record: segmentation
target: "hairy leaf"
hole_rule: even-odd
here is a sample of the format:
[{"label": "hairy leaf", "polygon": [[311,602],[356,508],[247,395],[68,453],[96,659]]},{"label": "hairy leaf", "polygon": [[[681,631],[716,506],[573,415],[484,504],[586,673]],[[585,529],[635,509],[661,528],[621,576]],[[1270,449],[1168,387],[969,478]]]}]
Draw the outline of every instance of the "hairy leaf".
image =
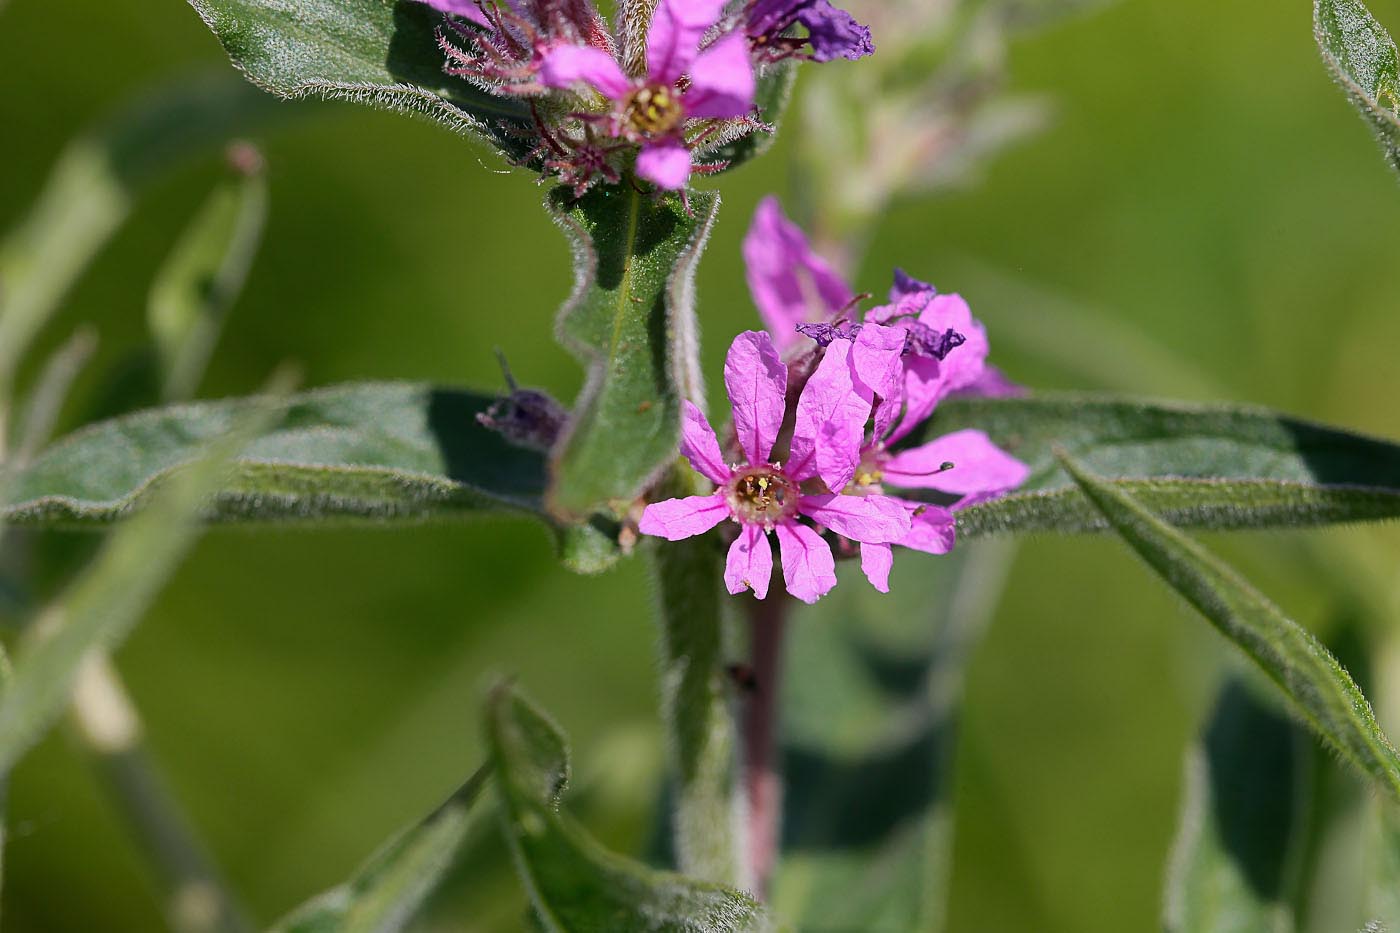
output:
[{"label": "hairy leaf", "polygon": [[[316,390],[293,396],[281,416],[240,452],[234,471],[205,510],[209,520],[229,522],[310,521],[334,519],[387,520],[443,519],[481,510],[510,510],[543,517],[545,466],[542,454],[512,445],[476,421],[493,399],[469,393],[401,383],[367,383]],[[172,472],[196,457],[202,444],[228,430],[256,401],[224,400],[171,406],[120,417],[80,430],[47,450],[13,479],[10,504],[0,515],[16,525],[90,526],[108,523],[137,509]],[[602,570],[616,554],[614,539],[602,524],[567,528],[550,521],[569,564],[582,571]]]},{"label": "hairy leaf", "polygon": [[312,96],[349,100],[397,110],[422,113],[457,132],[486,136],[512,156],[524,155],[519,130],[529,126],[529,111],[519,102],[494,96],[462,79],[443,73],[444,56],[434,36],[443,16],[422,3],[403,0],[190,0],[192,6],[221,42],[235,65],[256,85],[285,98]]},{"label": "hairy leaf", "polygon": [[21,225],[0,243],[0,399],[6,391],[16,366],[31,341],[88,263],[126,218],[141,188],[173,165],[237,135],[249,133],[287,115],[287,109],[231,77],[188,79],[159,91],[112,117],[66,148],[35,205]]},{"label": "hairy leaf", "polygon": [[787,777],[784,812],[784,849],[773,891],[773,910],[805,930],[861,930],[870,933],[938,932],[944,928],[952,863],[954,758],[965,665],[992,614],[1014,549],[1010,542],[998,541],[960,549],[936,560],[906,552],[897,556],[891,594],[879,594],[855,573],[816,606],[808,609],[790,632],[786,663],[794,673],[785,679],[783,702],[784,769]]},{"label": "hairy leaf", "polygon": [[961,512],[960,533],[966,538],[990,533],[1057,530],[1071,532],[1104,530],[1109,524],[1075,487],[1052,455],[1056,444],[1098,474],[1109,479],[1175,526],[1223,529],[1303,526],[1400,517],[1400,445],[1246,406],[1202,406],[1071,394],[1007,399],[956,399],[945,402],[915,443],[954,430],[977,427],[1033,468],[1028,482],[1014,494]]},{"label": "hairy leaf", "polygon": [[1289,933],[1296,927],[1292,906],[1300,883],[1298,855],[1309,830],[1306,818],[1311,744],[1300,744],[1300,732],[1290,720],[1253,695],[1244,684],[1235,679],[1226,685],[1197,744],[1188,752],[1180,823],[1167,883],[1164,928],[1169,933]]},{"label": "hairy leaf", "polygon": [[1375,133],[1391,166],[1400,172],[1400,53],[1390,35],[1359,0],[1316,0],[1314,7],[1315,36],[1325,63],[1335,79]]},{"label": "hairy leaf", "polygon": [[315,898],[272,927],[270,933],[397,933],[410,923],[460,855],[472,825],[472,809],[491,772],[483,766],[454,795],[420,823],[402,832],[369,860],[349,881]]},{"label": "hairy leaf", "polygon": [[550,207],[573,247],[576,281],[573,293],[561,311],[558,326],[561,341],[588,367],[588,380],[575,406],[569,430],[553,454],[549,508],[564,518],[581,518],[619,502],[624,509],[675,459],[680,431],[680,400],[703,401],[703,382],[698,367],[698,341],[692,278],[720,204],[717,194],[692,193],[688,210],[678,197],[657,198],[628,186],[595,189],[576,201],[561,188],[550,196]]},{"label": "hairy leaf", "polygon": [[762,930],[762,909],[749,897],[717,885],[657,871],[605,850],[557,806],[569,779],[569,760],[565,738],[549,718],[509,684],[494,689],[489,701],[486,730],[505,810],[505,830],[532,901],[539,926],[550,933],[605,930],[609,933],[710,933]]},{"label": "hairy leaf", "polygon": [[1089,473],[1086,469],[1065,457],[1064,465],[1083,492],[1135,552],[1268,676],[1277,685],[1301,719],[1346,762],[1375,781],[1394,801],[1400,801],[1400,757],[1381,731],[1368,701],[1343,667],[1311,633],[1286,616],[1231,569],[1190,538],[1159,519],[1126,492]]}]

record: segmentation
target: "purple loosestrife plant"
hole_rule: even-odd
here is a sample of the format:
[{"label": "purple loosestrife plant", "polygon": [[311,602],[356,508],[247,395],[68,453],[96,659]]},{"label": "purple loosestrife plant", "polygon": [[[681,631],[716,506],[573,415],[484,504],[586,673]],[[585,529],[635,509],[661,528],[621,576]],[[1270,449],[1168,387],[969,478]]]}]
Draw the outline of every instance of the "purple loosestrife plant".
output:
[{"label": "purple loosestrife plant", "polygon": [[[745,30],[756,50],[774,59],[803,55],[805,47],[810,47],[809,57],[821,63],[836,58],[855,60],[874,53],[874,46],[870,29],[858,22],[846,11],[833,7],[828,0],[750,0],[743,12]],[[805,36],[794,36],[791,29],[799,24],[807,31]]]}]

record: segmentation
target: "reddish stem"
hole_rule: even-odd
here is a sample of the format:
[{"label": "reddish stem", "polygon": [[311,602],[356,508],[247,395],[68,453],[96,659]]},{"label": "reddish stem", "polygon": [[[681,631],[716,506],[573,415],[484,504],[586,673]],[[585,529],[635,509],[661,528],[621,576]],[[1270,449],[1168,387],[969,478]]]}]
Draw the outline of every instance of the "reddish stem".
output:
[{"label": "reddish stem", "polygon": [[766,898],[778,851],[782,802],[782,783],[777,754],[777,722],[784,629],[790,600],[782,591],[760,601],[752,601],[749,605],[752,687],[746,698],[743,711],[743,776],[747,807],[747,838],[746,853],[748,872],[755,891],[761,899]]}]

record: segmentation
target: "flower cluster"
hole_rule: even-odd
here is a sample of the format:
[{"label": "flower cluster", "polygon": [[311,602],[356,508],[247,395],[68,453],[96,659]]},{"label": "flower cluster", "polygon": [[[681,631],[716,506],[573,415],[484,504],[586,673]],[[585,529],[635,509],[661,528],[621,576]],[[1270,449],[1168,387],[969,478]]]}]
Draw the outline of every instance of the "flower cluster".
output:
[{"label": "flower cluster", "polygon": [[[745,244],[749,281],[756,302],[771,332],[745,332],[731,346],[725,371],[739,462],[723,457],[717,437],[697,407],[686,403],[682,450],[695,470],[717,485],[714,494],[654,503],[644,510],[640,532],[675,540],[709,531],[728,518],[740,527],[727,559],[726,582],[731,594],[751,589],[758,598],[766,597],[773,565],[769,533],[776,535],[787,591],[803,601],[813,602],[835,586],[834,556],[823,530],[843,549],[859,547],[863,571],[875,588],[887,593],[895,545],[940,555],[955,545],[955,511],[1018,487],[1028,475],[1027,467],[1000,449],[980,430],[962,430],[904,450],[897,446],[932,414],[940,400],[957,391],[1005,394],[1020,391],[986,365],[988,346],[985,330],[958,295],[941,295],[931,286],[898,272],[887,304],[869,310],[859,322],[846,317],[856,303],[850,289],[770,200],[761,205]],[[938,505],[894,493],[919,489],[941,494],[949,504]],[[792,373],[805,383],[789,385]]]},{"label": "flower cluster", "polygon": [[419,0],[449,15],[439,35],[448,73],[467,79],[496,95],[529,98],[540,142],[531,157],[581,194],[597,182],[617,183],[627,169],[664,190],[684,189],[693,171],[718,171],[726,166],[713,155],[719,148],[751,133],[772,131],[754,105],[758,78],[775,62],[796,56],[822,61],[840,57],[855,59],[874,51],[869,31],[826,0],[750,0],[727,14],[725,0],[660,0],[652,11],[643,54],[632,68],[619,40],[589,0]]}]

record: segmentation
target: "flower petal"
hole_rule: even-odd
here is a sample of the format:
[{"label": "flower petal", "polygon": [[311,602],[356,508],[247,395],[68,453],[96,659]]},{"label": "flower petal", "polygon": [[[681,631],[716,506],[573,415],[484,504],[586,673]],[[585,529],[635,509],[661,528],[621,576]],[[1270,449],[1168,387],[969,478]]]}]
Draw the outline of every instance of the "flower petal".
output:
[{"label": "flower petal", "polygon": [[786,588],[790,594],[806,603],[814,603],[833,588],[837,582],[834,567],[834,559],[829,546],[812,528],[790,521],[776,527]]},{"label": "flower petal", "polygon": [[489,21],[480,7],[475,0],[419,0],[425,4],[442,12],[458,15],[480,26],[490,27]]},{"label": "flower petal", "polygon": [[1028,394],[1028,389],[1008,378],[1000,368],[989,364],[985,366],[982,375],[971,383],[958,390],[956,394],[963,396],[995,398],[1012,397],[1021,397]]},{"label": "flower petal", "polygon": [[890,302],[898,302],[902,299],[914,295],[927,295],[931,297],[937,293],[933,285],[910,276],[901,268],[896,268],[894,272],[894,280],[889,295]]},{"label": "flower petal", "polygon": [[660,0],[655,9],[647,39],[648,83],[670,86],[674,84],[685,74],[697,57],[700,40],[720,16],[725,0]]},{"label": "flower petal", "polygon": [[919,316],[918,321],[938,333],[951,329],[965,338],[964,343],[954,349],[942,360],[928,357],[906,357],[905,394],[906,409],[902,420],[891,436],[890,441],[897,440],[930,416],[942,399],[951,393],[974,383],[980,378],[985,368],[988,344],[985,328],[971,314],[966,302],[959,295],[939,295],[932,298]]},{"label": "flower petal", "polygon": [[722,118],[743,116],[754,108],[755,79],[747,40],[743,34],[735,33],[716,41],[698,56],[691,69],[691,85],[683,98],[686,116],[700,118]]},{"label": "flower petal", "polygon": [[906,338],[905,329],[865,323],[856,337],[852,353],[852,359],[855,371],[861,381],[883,399],[902,398],[903,354]]},{"label": "flower petal", "polygon": [[947,554],[953,549],[956,539],[956,519],[953,512],[943,507],[905,501],[905,505],[912,508],[910,533],[897,543],[904,547],[934,554]]},{"label": "flower petal", "polygon": [[668,500],[647,505],[638,529],[641,533],[660,537],[673,541],[681,540],[709,531],[730,515],[723,493],[716,493],[709,496],[698,496]]},{"label": "flower petal", "polygon": [[881,495],[865,496],[829,494],[802,496],[798,510],[815,522],[847,538],[864,543],[897,543],[910,532],[911,524],[908,510],[901,500]]},{"label": "flower petal", "polygon": [[725,383],[733,411],[734,426],[741,448],[751,464],[767,463],[784,417],[787,380],[787,370],[768,335],[759,331],[746,331],[735,337],[728,354],[725,369]]},{"label": "flower petal", "polygon": [[873,586],[880,592],[889,593],[889,577],[893,563],[893,554],[891,545],[862,543],[860,549],[862,571]]},{"label": "flower petal", "polygon": [[747,280],[754,301],[766,326],[780,349],[785,350],[800,339],[795,325],[830,318],[849,305],[854,296],[848,285],[822,258],[814,253],[804,233],[785,216],[777,199],[770,196],[760,201],[743,244]]},{"label": "flower petal", "polygon": [[725,463],[715,433],[701,410],[688,400],[683,400],[682,435],[680,453],[688,459],[693,469],[717,484],[722,485],[730,479],[731,471]]},{"label": "flower petal", "polygon": [[852,344],[838,339],[830,345],[803,390],[798,403],[787,473],[800,481],[818,474],[832,492],[840,492],[850,482],[860,462],[866,424],[871,414],[874,394],[855,375],[851,362]]},{"label": "flower petal", "polygon": [[637,158],[636,169],[638,175],[665,190],[679,190],[684,188],[688,182],[692,166],[690,151],[679,141],[666,140],[646,145]]},{"label": "flower petal", "polygon": [[564,43],[553,46],[543,56],[539,70],[540,81],[547,87],[570,90],[580,84],[587,84],[614,101],[622,101],[630,93],[632,86],[614,57],[599,48]]},{"label": "flower petal", "polygon": [[[992,491],[1001,492],[1015,488],[1023,483],[1030,472],[1027,466],[998,447],[981,430],[967,429],[940,437],[921,446],[897,453],[881,466],[885,481],[892,485],[910,488],[927,488],[962,495]],[[943,464],[953,464],[949,469],[942,469]]]},{"label": "flower petal", "polygon": [[750,588],[758,599],[766,599],[773,568],[772,548],[768,537],[762,528],[756,525],[744,525],[739,536],[730,547],[727,558],[725,574],[725,582],[729,592],[734,595],[738,595]]}]

